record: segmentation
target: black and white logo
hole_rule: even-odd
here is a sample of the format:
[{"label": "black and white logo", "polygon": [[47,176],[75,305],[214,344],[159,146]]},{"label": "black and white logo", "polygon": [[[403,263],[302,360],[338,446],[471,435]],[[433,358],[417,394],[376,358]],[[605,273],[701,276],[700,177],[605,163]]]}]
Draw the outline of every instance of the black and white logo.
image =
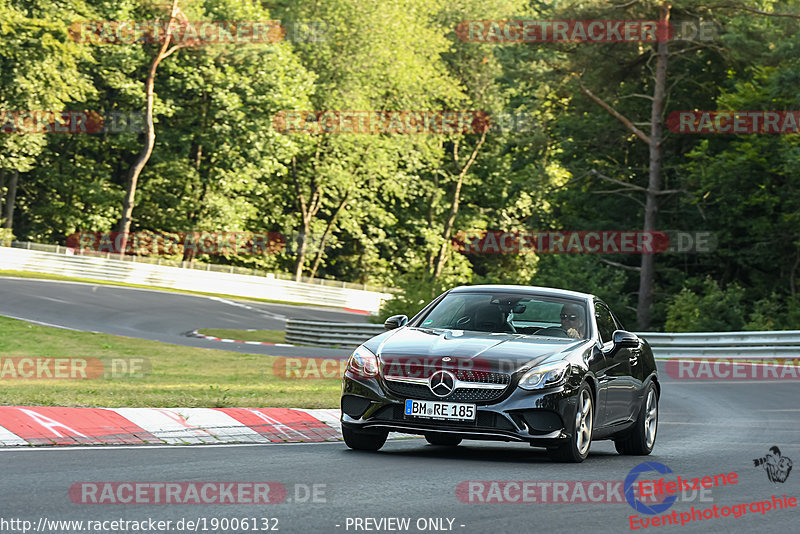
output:
[{"label": "black and white logo", "polygon": [[782,456],[780,450],[777,446],[772,446],[766,456],[759,458],[753,460],[755,467],[762,467],[766,470],[769,480],[774,483],[779,482],[783,483],[787,479],[792,468],[792,460],[785,456]]},{"label": "black and white logo", "polygon": [[452,373],[445,370],[439,370],[432,374],[429,380],[429,387],[433,393],[439,397],[445,397],[451,394],[455,388],[456,376]]}]

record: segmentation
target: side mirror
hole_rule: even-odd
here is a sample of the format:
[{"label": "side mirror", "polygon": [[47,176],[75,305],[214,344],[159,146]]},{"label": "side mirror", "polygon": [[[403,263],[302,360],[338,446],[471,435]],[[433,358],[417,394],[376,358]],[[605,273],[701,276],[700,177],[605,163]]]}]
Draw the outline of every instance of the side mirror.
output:
[{"label": "side mirror", "polygon": [[640,345],[640,340],[636,334],[622,330],[616,330],[613,334],[613,343],[615,349],[622,348],[636,348]]},{"label": "side mirror", "polygon": [[395,316],[388,317],[384,323],[385,330],[392,330],[406,325],[408,321],[408,317],[405,315],[395,315]]}]

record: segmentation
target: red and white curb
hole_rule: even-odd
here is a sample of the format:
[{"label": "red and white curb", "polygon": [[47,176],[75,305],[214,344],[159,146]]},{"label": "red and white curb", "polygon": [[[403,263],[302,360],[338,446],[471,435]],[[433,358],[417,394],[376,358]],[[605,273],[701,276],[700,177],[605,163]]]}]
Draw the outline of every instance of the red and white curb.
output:
[{"label": "red and white curb", "polygon": [[221,342],[234,343],[246,344],[251,345],[265,345],[283,347],[293,347],[294,345],[290,344],[276,343],[253,341],[246,341],[229,339],[225,338],[221,338],[200,334],[197,329],[186,334],[187,336],[192,337]]},{"label": "red and white curb", "polygon": [[242,408],[100,408],[0,406],[0,446],[135,444],[206,444],[229,443],[310,442],[335,441],[342,439],[339,421],[340,411],[336,409]]}]

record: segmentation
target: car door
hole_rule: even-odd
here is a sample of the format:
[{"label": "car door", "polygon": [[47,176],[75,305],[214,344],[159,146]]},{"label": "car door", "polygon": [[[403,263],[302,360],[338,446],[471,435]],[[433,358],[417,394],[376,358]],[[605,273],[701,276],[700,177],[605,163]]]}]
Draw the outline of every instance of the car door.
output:
[{"label": "car door", "polygon": [[614,349],[613,340],[613,333],[617,326],[609,309],[602,302],[596,302],[595,307],[595,318],[605,360],[606,400],[604,412],[604,418],[605,424],[617,424],[631,419],[634,389],[631,375],[630,350],[623,348]]},{"label": "car door", "polygon": [[[630,383],[631,393],[631,402],[629,406],[629,418],[636,419],[640,405],[643,400],[645,374],[644,363],[642,360],[642,348],[640,342],[640,347],[633,349],[626,349],[628,352],[628,359],[630,370],[630,376],[626,379]],[[612,317],[618,330],[625,330],[625,328],[612,312]]]}]

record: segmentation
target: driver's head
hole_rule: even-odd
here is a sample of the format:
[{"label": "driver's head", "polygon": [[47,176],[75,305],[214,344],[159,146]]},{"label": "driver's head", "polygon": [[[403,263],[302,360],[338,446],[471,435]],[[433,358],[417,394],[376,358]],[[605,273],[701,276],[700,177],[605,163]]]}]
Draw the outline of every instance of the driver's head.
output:
[{"label": "driver's head", "polygon": [[584,311],[580,306],[573,304],[565,304],[562,308],[560,318],[561,316],[561,326],[566,330],[572,328],[576,329],[581,336],[585,335],[584,322]]}]

